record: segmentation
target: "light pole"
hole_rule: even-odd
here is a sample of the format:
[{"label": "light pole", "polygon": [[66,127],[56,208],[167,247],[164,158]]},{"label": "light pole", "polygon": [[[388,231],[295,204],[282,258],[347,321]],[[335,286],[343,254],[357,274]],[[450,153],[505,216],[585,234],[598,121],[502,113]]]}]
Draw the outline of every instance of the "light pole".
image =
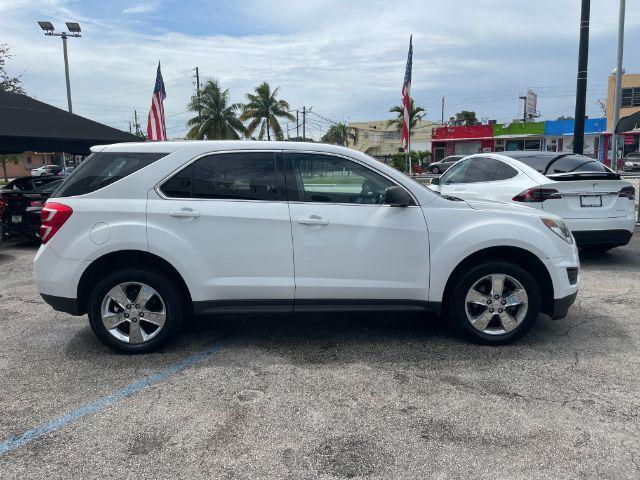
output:
[{"label": "light pole", "polygon": [[67,47],[67,37],[81,37],[80,33],[81,29],[79,23],[75,22],[65,22],[69,32],[54,32],[54,27],[52,23],[48,21],[38,21],[39,25],[45,33],[46,36],[58,36],[62,38],[63,44],[63,52],[65,68],[66,86],[67,91],[68,111],[73,114],[72,105],[70,83],[69,69]]},{"label": "light pole", "polygon": [[618,136],[616,132],[617,126],[619,120],[621,103],[621,76],[624,72],[622,67],[623,59],[624,29],[625,17],[625,0],[620,0],[619,11],[618,38],[615,77],[615,84],[614,107],[612,135],[612,152],[611,169],[617,173],[618,161]]}]

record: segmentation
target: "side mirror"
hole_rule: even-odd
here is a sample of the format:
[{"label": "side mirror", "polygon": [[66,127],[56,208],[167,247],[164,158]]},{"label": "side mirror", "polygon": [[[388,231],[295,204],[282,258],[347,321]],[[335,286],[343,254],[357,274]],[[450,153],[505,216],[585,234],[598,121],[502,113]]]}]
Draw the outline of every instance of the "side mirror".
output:
[{"label": "side mirror", "polygon": [[440,185],[440,177],[436,177],[436,178],[431,179],[431,185]]},{"label": "side mirror", "polygon": [[393,207],[406,207],[414,204],[413,199],[406,190],[399,186],[391,186],[386,189],[384,194],[383,201],[384,204],[389,205]]}]

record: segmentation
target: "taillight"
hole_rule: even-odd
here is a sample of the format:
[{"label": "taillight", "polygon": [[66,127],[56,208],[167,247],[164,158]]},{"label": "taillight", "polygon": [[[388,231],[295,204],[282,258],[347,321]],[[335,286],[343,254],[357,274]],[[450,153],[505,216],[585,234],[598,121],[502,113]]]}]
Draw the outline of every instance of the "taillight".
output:
[{"label": "taillight", "polygon": [[32,207],[40,207],[44,205],[45,203],[44,201],[40,200],[32,200],[29,202],[29,206]]},{"label": "taillight", "polygon": [[621,189],[619,193],[619,197],[627,198],[633,200],[635,199],[635,188],[632,186],[626,186]]},{"label": "taillight", "polygon": [[4,209],[5,205],[5,200],[2,198],[0,198],[0,218],[2,215],[2,213]]},{"label": "taillight", "polygon": [[41,212],[41,227],[40,225],[39,235],[43,244],[47,243],[57,232],[61,228],[71,215],[73,211],[71,207],[57,203],[46,203]]},{"label": "taillight", "polygon": [[530,188],[513,197],[513,201],[520,202],[533,202],[537,203],[542,202],[553,199],[563,199],[562,195],[555,189],[543,188]]}]

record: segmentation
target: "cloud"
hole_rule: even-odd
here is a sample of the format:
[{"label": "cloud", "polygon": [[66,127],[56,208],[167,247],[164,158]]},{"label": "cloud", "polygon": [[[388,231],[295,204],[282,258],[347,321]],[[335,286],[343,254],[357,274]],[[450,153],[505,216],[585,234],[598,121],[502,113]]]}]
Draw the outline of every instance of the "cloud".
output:
[{"label": "cloud", "polygon": [[[414,34],[414,67],[412,93],[417,103],[426,107],[429,119],[439,119],[441,97],[445,96],[445,118],[462,109],[475,110],[479,116],[504,122],[520,116],[521,103],[517,97],[531,87],[539,92],[539,107],[546,119],[573,112],[577,58],[579,10],[575,1],[538,0],[534,6],[522,7],[519,2],[488,0],[482,2],[464,1],[437,3],[408,0],[401,10],[392,1],[340,1],[220,2],[212,13],[206,0],[157,4],[153,17],[120,15],[123,9],[139,7],[117,3],[108,11],[82,4],[53,0],[6,10],[0,19],[0,27],[15,56],[9,67],[22,72],[27,92],[64,108],[66,104],[60,40],[43,37],[34,22],[35,12],[45,11],[54,23],[76,18],[83,23],[83,38],[68,41],[75,112],[124,129],[135,108],[142,118],[148,112],[157,61],[161,60],[168,95],[165,108],[171,133],[179,135],[185,132],[186,105],[194,91],[193,68],[199,66],[201,78],[216,77],[231,91],[231,102],[243,101],[245,93],[264,80],[281,87],[281,95],[294,109],[313,106],[314,111],[336,120],[369,120],[389,118],[388,108],[399,102],[410,33]],[[599,3],[592,5],[588,114],[599,114],[596,99],[606,96],[606,79],[615,61],[617,11]],[[625,66],[629,72],[640,72],[640,59],[630,47],[640,42],[640,6],[631,3],[627,8]],[[234,26],[232,31],[224,30],[225,24]]]},{"label": "cloud", "polygon": [[148,2],[146,3],[142,3],[130,6],[122,10],[122,14],[128,15],[135,14],[139,14],[150,13],[157,10],[160,6],[159,3],[154,3]]}]

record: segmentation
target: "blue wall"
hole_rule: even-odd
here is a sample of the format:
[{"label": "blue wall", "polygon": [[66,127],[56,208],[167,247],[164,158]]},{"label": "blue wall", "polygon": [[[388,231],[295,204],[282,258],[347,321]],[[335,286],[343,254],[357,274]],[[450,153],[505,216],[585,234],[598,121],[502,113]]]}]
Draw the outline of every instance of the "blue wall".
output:
[{"label": "blue wall", "polygon": [[[551,136],[556,135],[558,136],[567,134],[572,135],[574,131],[574,127],[575,121],[571,119],[570,120],[566,120],[544,121],[544,135],[549,135]],[[606,131],[606,118],[597,118],[593,119],[586,119],[585,124],[585,133],[587,134],[600,133]]]}]

